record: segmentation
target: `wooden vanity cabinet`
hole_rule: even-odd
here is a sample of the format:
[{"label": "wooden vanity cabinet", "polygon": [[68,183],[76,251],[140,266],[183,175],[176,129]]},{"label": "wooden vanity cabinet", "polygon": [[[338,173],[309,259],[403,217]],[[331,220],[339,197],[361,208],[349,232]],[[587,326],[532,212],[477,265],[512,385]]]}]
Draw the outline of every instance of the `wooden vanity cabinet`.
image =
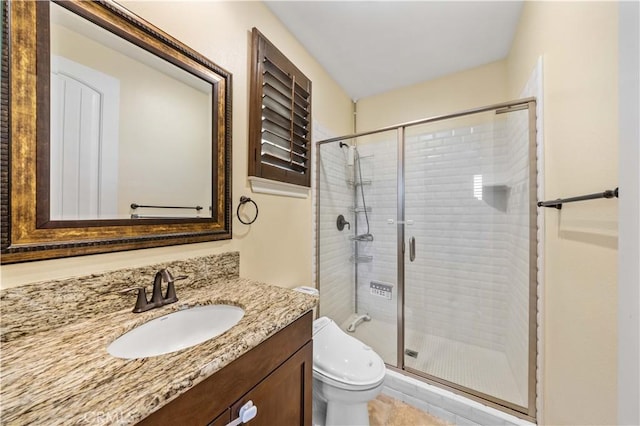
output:
[{"label": "wooden vanity cabinet", "polygon": [[291,324],[174,400],[163,406],[140,422],[139,425],[167,425],[224,426],[237,418],[240,408],[250,399],[258,410],[257,416],[246,424],[253,426],[293,425],[311,425],[312,403],[312,313],[308,312]]}]

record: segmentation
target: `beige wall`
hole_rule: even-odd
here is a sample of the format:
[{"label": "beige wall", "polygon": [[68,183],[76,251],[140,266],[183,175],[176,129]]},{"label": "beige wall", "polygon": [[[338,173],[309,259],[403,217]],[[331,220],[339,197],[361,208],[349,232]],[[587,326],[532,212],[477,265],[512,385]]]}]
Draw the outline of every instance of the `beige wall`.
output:
[{"label": "beige wall", "polygon": [[506,88],[506,61],[498,61],[483,66],[439,78],[378,95],[358,100],[357,105],[357,131],[366,131],[401,123],[505,101],[507,95]]},{"label": "beige wall", "polygon": [[[602,191],[617,186],[618,129],[617,62],[617,2],[526,2],[512,49],[507,62],[511,96],[516,95],[526,81],[538,57],[542,54],[544,65],[544,127],[545,195],[549,199]],[[543,424],[616,424],[617,396],[616,383],[617,329],[617,201],[599,200],[565,205],[561,211],[545,210],[545,284],[543,407]]]},{"label": "beige wall", "polygon": [[[35,281],[81,275],[101,271],[239,249],[241,260],[241,276],[289,287],[311,283],[312,233],[312,218],[311,199],[297,199],[251,193],[247,180],[248,77],[251,27],[255,26],[293,61],[313,81],[313,118],[333,133],[342,134],[352,132],[351,100],[281,24],[264,5],[258,2],[122,2],[132,11],[190,46],[233,74],[233,240],[188,245],[1,266],[2,288]],[[240,195],[248,195],[257,202],[261,212],[257,222],[250,226],[241,225],[234,216]]]}]

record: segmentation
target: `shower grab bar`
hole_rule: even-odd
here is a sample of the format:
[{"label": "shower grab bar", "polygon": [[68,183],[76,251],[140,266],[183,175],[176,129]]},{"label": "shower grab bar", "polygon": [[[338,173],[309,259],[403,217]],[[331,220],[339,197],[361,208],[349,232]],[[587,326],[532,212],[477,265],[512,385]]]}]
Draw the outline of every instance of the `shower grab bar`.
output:
[{"label": "shower grab bar", "polygon": [[131,209],[144,208],[152,208],[173,209],[193,209],[199,211],[203,209],[203,207],[201,206],[168,206],[146,205],[140,205],[136,203],[133,203],[130,205]]},{"label": "shower grab bar", "polygon": [[562,204],[566,203],[589,200],[604,198],[619,198],[619,190],[617,187],[613,190],[607,190],[603,192],[590,194],[579,196],[561,199],[552,200],[548,201],[542,201],[537,203],[537,207],[544,207],[555,208],[559,210],[562,209]]}]

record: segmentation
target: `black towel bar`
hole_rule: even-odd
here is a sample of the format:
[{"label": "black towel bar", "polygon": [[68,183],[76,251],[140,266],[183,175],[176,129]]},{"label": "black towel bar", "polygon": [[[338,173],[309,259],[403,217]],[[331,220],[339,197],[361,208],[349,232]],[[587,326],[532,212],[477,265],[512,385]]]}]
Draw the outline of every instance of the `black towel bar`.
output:
[{"label": "black towel bar", "polygon": [[537,205],[539,207],[549,207],[558,209],[558,210],[562,208],[562,204],[565,203],[588,200],[604,198],[619,198],[619,191],[617,187],[613,190],[607,190],[603,192],[574,197],[545,201],[538,202]]}]

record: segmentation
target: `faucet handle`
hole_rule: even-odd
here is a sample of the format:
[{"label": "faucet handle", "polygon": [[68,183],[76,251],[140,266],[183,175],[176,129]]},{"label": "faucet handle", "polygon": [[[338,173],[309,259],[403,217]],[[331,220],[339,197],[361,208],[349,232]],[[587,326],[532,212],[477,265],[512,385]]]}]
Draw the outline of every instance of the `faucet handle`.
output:
[{"label": "faucet handle", "polygon": [[124,294],[125,293],[135,290],[138,290],[144,287],[130,287],[128,288],[123,289],[119,290],[116,290],[115,292]]},{"label": "faucet handle", "polygon": [[167,304],[177,302],[178,300],[175,289],[174,281],[182,280],[188,278],[188,276],[186,275],[176,276],[175,278],[171,276],[171,280],[168,283],[166,294],[164,299],[164,303]]},{"label": "faucet handle", "polygon": [[174,281],[174,278],[170,271],[167,269],[161,269],[159,272],[159,274],[161,274],[163,280],[167,282],[171,282]]},{"label": "faucet handle", "polygon": [[137,313],[143,312],[152,308],[147,299],[145,287],[131,287],[119,291],[119,293],[125,293],[130,291],[137,290],[137,298],[136,303],[132,312]]}]

